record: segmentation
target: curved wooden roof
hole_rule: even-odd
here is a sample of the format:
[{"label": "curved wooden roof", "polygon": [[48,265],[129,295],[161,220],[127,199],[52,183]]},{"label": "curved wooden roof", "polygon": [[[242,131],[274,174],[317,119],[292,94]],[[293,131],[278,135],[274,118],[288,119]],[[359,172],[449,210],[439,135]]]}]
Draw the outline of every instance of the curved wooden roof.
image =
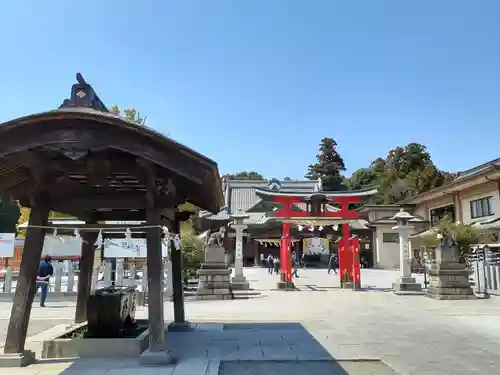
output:
[{"label": "curved wooden roof", "polygon": [[[145,126],[129,122],[118,116],[108,112],[98,97],[94,95],[94,102],[88,105],[78,105],[77,88],[81,87],[95,94],[90,86],[85,83],[73,87],[71,100],[66,100],[61,109],[17,118],[0,125],[0,190],[9,194],[23,205],[30,207],[30,198],[37,187],[40,174],[44,175],[51,201],[51,209],[80,217],[92,215],[95,220],[142,220],[145,196],[152,181],[160,197],[159,203],[168,207],[174,198],[180,203],[188,201],[199,207],[214,213],[219,212],[224,202],[218,167],[216,162]],[[99,105],[92,104],[97,100]]]}]

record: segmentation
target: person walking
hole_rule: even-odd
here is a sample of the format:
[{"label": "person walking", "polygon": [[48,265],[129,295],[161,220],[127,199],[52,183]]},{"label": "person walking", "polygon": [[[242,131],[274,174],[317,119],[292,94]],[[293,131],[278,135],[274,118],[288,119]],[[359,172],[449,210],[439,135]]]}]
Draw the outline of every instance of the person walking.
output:
[{"label": "person walking", "polygon": [[298,263],[295,257],[292,257],[292,262],[293,270],[292,277],[298,278],[299,277],[298,272],[298,267],[297,263]]},{"label": "person walking", "polygon": [[270,253],[267,258],[267,262],[268,272],[270,274],[272,274],[274,269],[274,259],[272,255]]},{"label": "person walking", "polygon": [[280,258],[278,257],[274,259],[274,270],[276,274],[279,274],[280,272]]},{"label": "person walking", "polygon": [[328,267],[328,275],[333,270],[335,274],[337,274],[337,270],[336,272],[337,266],[336,255],[333,253],[332,253],[329,260]]},{"label": "person walking", "polygon": [[40,304],[41,307],[45,307],[45,302],[48,294],[49,288],[49,282],[50,278],[53,274],[53,267],[51,263],[51,257],[47,254],[41,262],[40,262],[37,279],[36,280],[36,290],[41,289],[41,293]]}]

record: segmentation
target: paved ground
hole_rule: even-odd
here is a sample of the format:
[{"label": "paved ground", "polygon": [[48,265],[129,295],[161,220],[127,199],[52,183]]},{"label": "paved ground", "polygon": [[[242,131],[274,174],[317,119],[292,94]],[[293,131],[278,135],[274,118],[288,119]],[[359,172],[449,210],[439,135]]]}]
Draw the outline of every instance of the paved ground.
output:
[{"label": "paved ground", "polygon": [[[62,373],[70,375],[91,373],[95,375],[118,373],[154,372],[178,375],[190,373],[202,373],[216,361],[234,359],[244,361],[239,364],[221,364],[220,372],[227,375],[258,373],[262,375],[286,373],[290,375],[313,371],[318,375],[329,374],[391,374],[387,367],[376,369],[368,363],[361,362],[344,367],[328,368],[328,363],[309,363],[308,370],[295,362],[270,363],[269,360],[321,360],[332,358],[339,360],[380,358],[397,373],[408,375],[484,374],[491,375],[500,374],[500,368],[495,364],[500,356],[500,297],[471,301],[434,301],[421,296],[396,296],[386,290],[397,276],[397,272],[370,270],[362,270],[363,283],[367,291],[355,292],[338,289],[338,278],[321,270],[303,270],[296,284],[300,290],[296,292],[273,291],[277,277],[268,275],[264,269],[245,269],[252,287],[264,291],[260,298],[229,301],[187,301],[186,306],[187,318],[193,322],[210,322],[214,324],[202,324],[192,333],[167,333],[166,344],[181,359],[180,367],[161,370],[138,369],[136,361],[83,361],[37,365],[22,370],[8,371],[14,375],[18,373],[49,375]],[[58,302],[44,309],[34,306],[30,328],[34,333],[38,327],[69,321],[74,311],[74,304]],[[6,318],[10,312],[10,304],[0,302],[0,315]],[[171,320],[173,316],[172,303],[165,303],[165,320]],[[145,317],[148,311],[138,310],[138,317]],[[194,362],[198,372],[186,365]],[[274,323],[268,326],[247,323]]]}]

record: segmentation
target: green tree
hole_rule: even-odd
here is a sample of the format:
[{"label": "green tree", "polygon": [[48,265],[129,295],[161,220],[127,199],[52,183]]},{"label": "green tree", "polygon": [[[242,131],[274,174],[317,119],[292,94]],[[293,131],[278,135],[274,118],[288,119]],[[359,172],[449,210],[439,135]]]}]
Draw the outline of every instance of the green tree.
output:
[{"label": "green tree", "polygon": [[183,257],[183,261],[184,277],[188,279],[195,277],[198,270],[200,268],[204,258],[203,241],[198,238],[192,234],[182,236],[181,245]]},{"label": "green tree", "polygon": [[352,189],[360,189],[365,187],[377,185],[379,188],[379,193],[372,199],[376,203],[394,203],[409,198],[445,184],[453,180],[454,175],[440,170],[435,166],[425,146],[417,143],[411,143],[403,147],[397,147],[389,151],[388,155],[384,158],[378,158],[372,162],[368,168],[363,168],[355,171],[348,180],[348,186]]},{"label": "green tree", "polygon": [[434,246],[439,244],[438,234],[444,234],[446,233],[452,237],[456,244],[459,251],[459,255],[463,261],[470,252],[472,245],[488,242],[488,236],[480,232],[471,224],[464,224],[452,221],[452,220],[449,216],[445,216],[439,221],[433,229],[433,233],[424,237],[424,241],[426,245]]},{"label": "green tree", "polygon": [[139,113],[136,109],[132,108],[126,109],[121,112],[120,108],[116,105],[110,109],[110,112],[114,113],[116,115],[121,116],[126,119],[125,120],[136,123],[140,125],[145,125],[146,119],[146,117],[141,117]]},{"label": "green tree", "polygon": [[259,173],[252,171],[242,171],[244,172],[239,172],[234,174],[230,174],[230,173],[224,175],[225,178],[229,180],[265,180],[265,178]]},{"label": "green tree", "polygon": [[309,165],[309,169],[306,178],[313,180],[321,178],[323,186],[323,190],[328,191],[336,191],[345,189],[344,181],[341,173],[346,170],[343,159],[336,150],[337,144],[335,140],[331,138],[323,138],[319,145],[319,152],[316,157],[318,161],[314,164]]},{"label": "green tree", "polygon": [[374,169],[370,168],[361,168],[354,172],[350,178],[346,179],[346,183],[349,189],[353,190],[357,190],[365,188],[372,185],[376,185],[377,178],[378,176]]},{"label": "green tree", "polygon": [[17,226],[19,222],[21,215],[21,209],[17,201],[12,200],[9,196],[0,196],[0,233],[17,233]]},{"label": "green tree", "polygon": [[284,176],[284,181],[292,181],[291,177],[287,177],[289,176],[285,177]]}]

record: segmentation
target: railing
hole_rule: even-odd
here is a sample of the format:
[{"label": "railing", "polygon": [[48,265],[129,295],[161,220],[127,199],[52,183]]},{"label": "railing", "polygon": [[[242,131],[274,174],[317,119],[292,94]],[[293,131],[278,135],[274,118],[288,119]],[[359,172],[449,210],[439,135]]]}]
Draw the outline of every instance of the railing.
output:
[{"label": "railing", "polygon": [[479,246],[475,247],[472,252],[468,257],[467,261],[472,271],[471,280],[476,292],[480,294],[489,294],[500,295],[500,246],[494,246],[490,245],[481,247]]},{"label": "railing", "polygon": [[[113,273],[112,265],[110,261],[105,261],[99,266],[95,266],[93,270],[91,281],[91,291],[113,285],[120,286],[136,286],[138,291],[147,291],[147,269],[145,265],[142,269],[136,269],[135,265],[132,264],[126,267],[121,263],[116,263],[116,268]],[[63,263],[53,262],[54,274],[49,283],[50,288],[50,292],[69,293],[74,293],[77,291],[78,277],[78,272],[70,266],[66,271]],[[18,275],[9,268],[5,268],[0,275],[0,292],[11,293],[15,291]],[[169,269],[166,265],[164,268],[164,290],[168,291],[169,276],[167,270]]]}]

